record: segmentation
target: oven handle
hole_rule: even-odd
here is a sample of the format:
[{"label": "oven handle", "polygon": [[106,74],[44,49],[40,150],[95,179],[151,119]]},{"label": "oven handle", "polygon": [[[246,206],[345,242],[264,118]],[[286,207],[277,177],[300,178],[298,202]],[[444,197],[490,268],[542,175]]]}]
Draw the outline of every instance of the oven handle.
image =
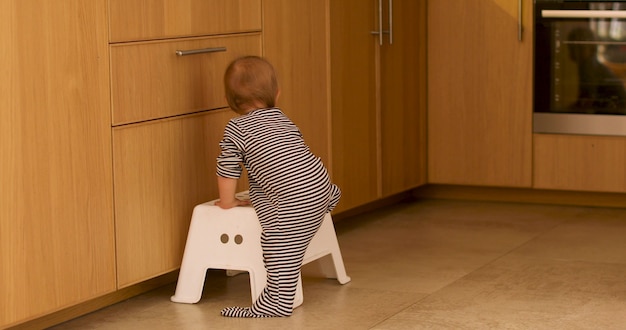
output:
[{"label": "oven handle", "polygon": [[542,10],[541,14],[543,18],[626,18],[626,10]]}]

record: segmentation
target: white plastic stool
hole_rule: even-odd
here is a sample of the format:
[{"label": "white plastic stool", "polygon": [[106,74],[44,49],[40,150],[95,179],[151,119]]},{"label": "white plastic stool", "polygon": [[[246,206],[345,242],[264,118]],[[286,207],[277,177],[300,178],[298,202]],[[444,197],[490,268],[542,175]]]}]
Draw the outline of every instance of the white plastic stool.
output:
[{"label": "white plastic stool", "polygon": [[[262,292],[266,283],[266,271],[263,260],[260,240],[261,228],[257,215],[252,207],[237,207],[226,210],[214,205],[215,201],[199,204],[194,208],[175,294],[170,300],[179,303],[197,303],[201,298],[207,269],[224,269],[230,271],[245,271],[249,272],[252,302],[254,302]],[[331,216],[327,213],[320,228],[310,243],[304,256],[303,265],[330,254],[332,260],[324,259],[320,269],[323,275],[329,278],[335,278],[342,284],[348,283],[351,279],[346,274]],[[294,301],[294,309],[303,303],[302,283],[299,278]],[[243,196],[246,192],[237,195]]]}]

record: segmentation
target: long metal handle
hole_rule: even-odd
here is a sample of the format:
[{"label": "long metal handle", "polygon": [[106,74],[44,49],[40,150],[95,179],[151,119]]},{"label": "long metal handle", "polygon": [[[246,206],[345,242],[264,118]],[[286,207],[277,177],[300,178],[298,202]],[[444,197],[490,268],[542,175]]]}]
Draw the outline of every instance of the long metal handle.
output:
[{"label": "long metal handle", "polygon": [[389,8],[388,17],[389,15],[389,43],[390,45],[393,44],[393,0],[389,0],[388,4]]},{"label": "long metal handle", "polygon": [[379,36],[379,44],[382,45],[383,43],[383,38],[382,19],[382,0],[380,0],[378,1],[379,9],[378,7],[379,15],[379,32],[378,30]]},{"label": "long metal handle", "polygon": [[542,10],[541,13],[542,17],[547,18],[626,18],[626,10]]},{"label": "long metal handle", "polygon": [[221,52],[227,51],[227,47],[216,47],[212,48],[208,48],[191,50],[177,50],[175,51],[176,55],[180,56],[184,56],[198,54]]},{"label": "long metal handle", "polygon": [[379,18],[378,31],[371,31],[370,33],[374,35],[378,35],[379,37],[379,43],[382,47],[383,42],[383,38],[382,21],[382,0],[378,0],[379,9],[378,7]]},{"label": "long metal handle", "polygon": [[518,41],[522,41],[523,30],[522,15],[523,7],[523,3],[522,5],[523,0],[518,0]]}]

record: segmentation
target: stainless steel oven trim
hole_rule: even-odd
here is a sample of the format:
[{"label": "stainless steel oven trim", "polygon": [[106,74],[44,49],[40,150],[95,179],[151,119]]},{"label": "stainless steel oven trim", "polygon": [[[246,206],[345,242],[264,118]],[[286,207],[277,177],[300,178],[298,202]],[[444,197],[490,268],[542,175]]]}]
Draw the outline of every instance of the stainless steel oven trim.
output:
[{"label": "stainless steel oven trim", "polygon": [[547,18],[626,18],[626,11],[622,10],[558,10],[541,10],[542,17]]},{"label": "stainless steel oven trim", "polygon": [[626,136],[626,116],[612,115],[584,114],[556,113],[547,113],[535,112],[533,115],[533,133],[540,133],[571,134],[592,135],[621,136]]}]

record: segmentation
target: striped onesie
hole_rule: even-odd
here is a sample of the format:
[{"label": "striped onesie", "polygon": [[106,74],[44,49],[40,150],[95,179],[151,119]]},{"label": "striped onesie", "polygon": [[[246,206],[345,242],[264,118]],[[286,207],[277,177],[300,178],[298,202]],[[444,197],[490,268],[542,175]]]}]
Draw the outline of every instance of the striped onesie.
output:
[{"label": "striped onesie", "polygon": [[331,183],[326,169],[319,158],[312,154],[305,143],[299,130],[278,108],[259,109],[233,119],[226,126],[223,139],[220,143],[221,153],[217,159],[217,175],[229,178],[239,178],[242,171],[242,162],[248,172],[250,199],[260,221],[262,229],[261,243],[267,274],[267,283],[262,293],[250,308],[230,307],[223,310],[221,315],[235,317],[259,317],[288,316],[292,314],[296,288],[304,255],[309,244],[319,228],[326,213],[331,211],[339,201],[340,191],[338,187]]}]

